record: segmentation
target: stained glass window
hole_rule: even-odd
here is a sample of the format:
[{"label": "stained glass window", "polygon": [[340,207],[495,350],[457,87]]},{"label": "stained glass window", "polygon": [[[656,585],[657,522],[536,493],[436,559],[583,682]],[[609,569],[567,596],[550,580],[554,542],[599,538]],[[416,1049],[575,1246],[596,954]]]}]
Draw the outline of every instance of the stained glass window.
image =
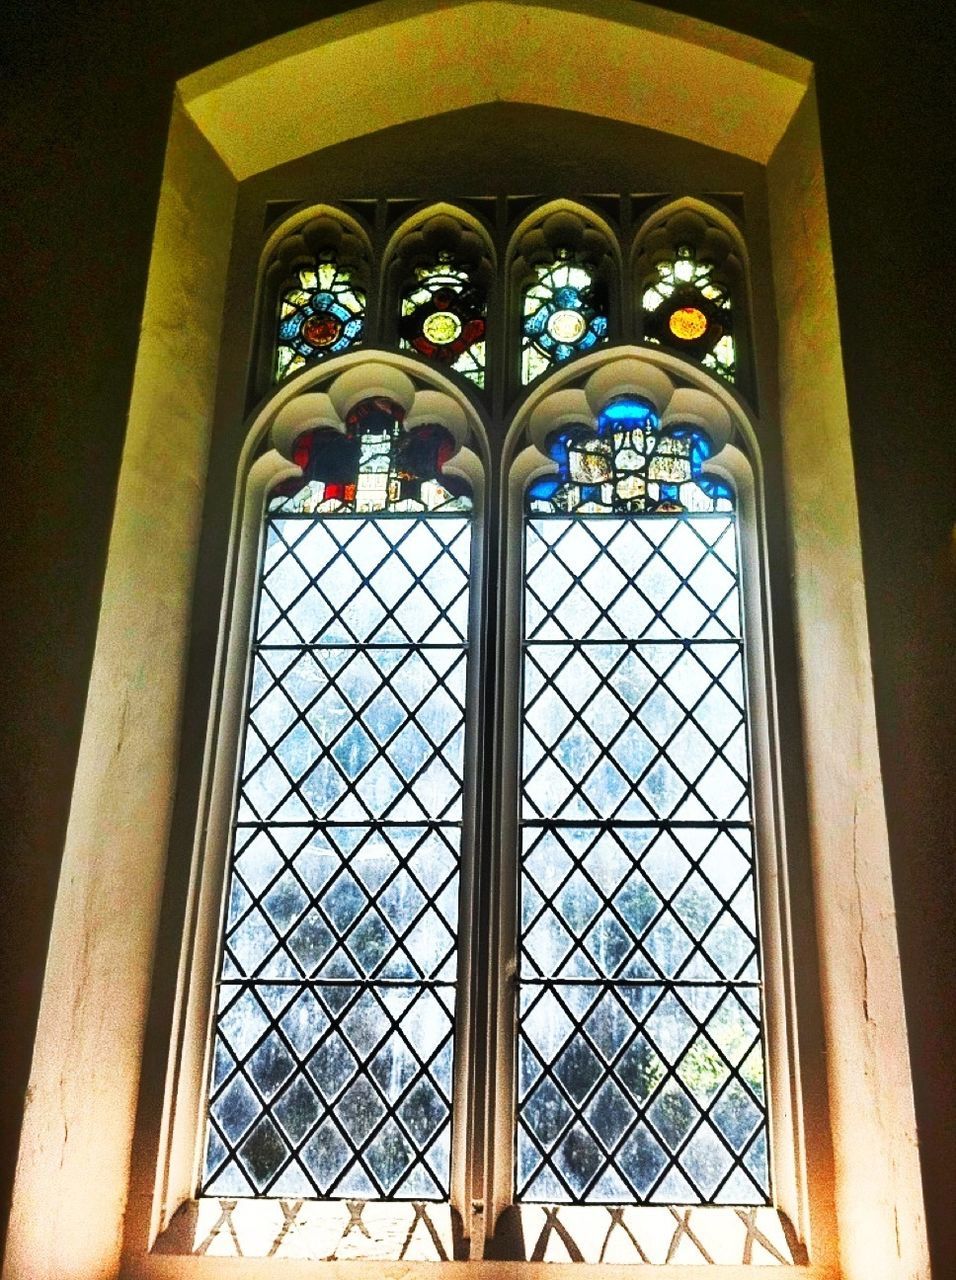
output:
[{"label": "stained glass window", "polygon": [[672,258],[657,264],[658,278],[647,283],[643,293],[644,330],[647,339],[689,356],[732,382],[735,376],[736,363],[732,301],[729,289],[713,263],[700,255],[692,245],[684,244],[677,248]]},{"label": "stained glass window", "polygon": [[767,1125],[750,781],[734,501],[730,488],[701,471],[711,443],[698,428],[662,428],[649,404],[626,398],[610,404],[596,427],[561,430],[550,443],[559,474],[531,485],[526,506],[523,670],[518,1075],[515,1193],[518,1201],[566,1204],[760,1204],[769,1201]]},{"label": "stained glass window", "polygon": [[404,292],[401,303],[400,335],[403,346],[455,370],[480,387],[484,386],[487,297],[485,291],[471,281],[469,272],[448,254],[439,254],[434,263],[416,268],[414,281]]},{"label": "stained glass window", "polygon": [[317,429],[300,437],[294,455],[304,474],[277,487],[267,506],[219,976],[202,1191],[209,1195],[444,1200],[449,1196],[459,868],[462,828],[471,505],[465,485],[442,474],[453,440],[439,425],[406,432],[397,406],[373,398],[350,413],[343,432]]},{"label": "stained glass window", "polygon": [[294,283],[282,292],[279,307],[274,376],[276,382],[308,364],[349,351],[363,340],[366,299],[364,291],[355,284],[350,270],[330,258],[298,268]]},{"label": "stained glass window", "polygon": [[521,333],[521,380],[525,385],[547,370],[593,348],[607,337],[608,319],[605,292],[589,267],[576,261],[571,250],[558,250],[554,262],[535,267],[535,278],[523,291]]}]

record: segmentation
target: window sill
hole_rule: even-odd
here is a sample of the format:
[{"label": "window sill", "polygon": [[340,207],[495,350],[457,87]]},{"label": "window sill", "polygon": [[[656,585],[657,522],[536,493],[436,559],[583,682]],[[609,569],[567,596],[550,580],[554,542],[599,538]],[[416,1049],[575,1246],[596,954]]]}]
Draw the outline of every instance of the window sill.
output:
[{"label": "window sill", "polygon": [[[717,1268],[787,1267],[793,1275],[824,1275],[818,1268],[808,1268],[805,1253],[786,1217],[773,1207],[582,1207],[526,1205],[505,1212],[491,1247],[499,1261],[467,1261],[458,1216],[447,1204],[416,1202],[394,1203],[284,1199],[250,1200],[206,1197],[184,1203],[155,1245],[148,1274],[179,1274],[162,1266],[161,1259],[237,1263],[268,1259],[328,1264],[328,1275],[338,1274],[340,1263],[399,1263],[403,1276],[410,1264],[424,1263],[429,1276],[464,1274],[476,1267],[519,1276],[546,1275],[557,1280],[568,1263],[579,1277],[583,1267],[600,1267],[602,1277],[636,1265],[665,1268],[680,1266],[682,1277]],[[195,1270],[192,1275],[232,1274],[234,1269]]]}]

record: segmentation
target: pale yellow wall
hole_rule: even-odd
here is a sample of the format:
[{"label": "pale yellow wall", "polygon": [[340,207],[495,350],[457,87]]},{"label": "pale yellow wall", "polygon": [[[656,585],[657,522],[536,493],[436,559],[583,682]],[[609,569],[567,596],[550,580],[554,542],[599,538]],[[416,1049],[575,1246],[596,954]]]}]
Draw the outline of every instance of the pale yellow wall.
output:
[{"label": "pale yellow wall", "polygon": [[184,79],[181,92],[188,111],[237,178],[242,179],[338,142],[430,115],[495,101],[560,107],[644,126],[766,163],[806,88],[808,63],[758,41],[628,0],[581,3],[518,4],[507,0],[456,0],[451,4],[383,2],[301,28]]},{"label": "pale yellow wall", "polygon": [[767,168],[779,340],[780,414],[788,495],[801,702],[803,706],[811,845],[833,1139],[840,1258],[847,1277],[872,1280],[926,1277],[928,1265],[876,725],[855,486],[817,116],[812,96],[801,107]]},{"label": "pale yellow wall", "polygon": [[218,344],[236,184],[179,106],[173,116],[87,706],[51,940],[3,1274],[6,1280],[44,1280],[61,1276],[103,1280],[116,1275],[155,938],[179,749],[181,707],[194,573],[218,358]]}]

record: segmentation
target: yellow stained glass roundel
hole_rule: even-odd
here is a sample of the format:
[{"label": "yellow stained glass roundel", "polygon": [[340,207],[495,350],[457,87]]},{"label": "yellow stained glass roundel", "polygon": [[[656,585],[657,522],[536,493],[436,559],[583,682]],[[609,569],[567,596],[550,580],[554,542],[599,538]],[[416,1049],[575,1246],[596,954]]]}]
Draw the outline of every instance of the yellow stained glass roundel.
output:
[{"label": "yellow stained glass roundel", "polygon": [[686,306],[674,311],[668,318],[668,326],[672,334],[680,340],[691,341],[698,339],[706,333],[708,326],[708,320],[704,313],[696,307]]},{"label": "yellow stained glass roundel", "polygon": [[462,325],[458,316],[449,311],[435,311],[428,315],[422,324],[422,331],[429,342],[439,345],[447,344],[454,341],[461,331]]},{"label": "yellow stained glass roundel", "polygon": [[549,334],[556,342],[564,344],[572,344],[578,342],[584,335],[586,328],[586,322],[584,316],[576,310],[565,309],[554,312],[547,321],[547,330]]}]

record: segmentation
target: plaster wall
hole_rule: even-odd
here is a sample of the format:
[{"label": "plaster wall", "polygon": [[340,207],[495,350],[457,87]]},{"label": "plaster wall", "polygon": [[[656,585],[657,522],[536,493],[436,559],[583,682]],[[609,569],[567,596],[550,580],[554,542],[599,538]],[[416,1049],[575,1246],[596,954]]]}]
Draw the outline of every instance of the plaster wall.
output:
[{"label": "plaster wall", "polygon": [[887,1259],[898,1258],[901,1276],[923,1275],[927,1261],[919,1245],[923,1215],[919,1184],[896,931],[885,926],[895,915],[880,774],[853,466],[818,128],[810,99],[798,111],[767,169],[779,337],[780,415],[789,505],[801,703],[803,707],[815,903],[821,949],[821,983],[826,1032],[841,1258],[846,1275],[892,1274]]},{"label": "plaster wall", "polygon": [[118,1227],[125,1209],[132,1130],[151,977],[151,965],[177,763],[193,578],[201,515],[235,183],[180,109],[173,116],[120,478],[85,719],[48,958],[18,1173],[18,1192],[3,1275],[14,1277],[114,1275]]}]

